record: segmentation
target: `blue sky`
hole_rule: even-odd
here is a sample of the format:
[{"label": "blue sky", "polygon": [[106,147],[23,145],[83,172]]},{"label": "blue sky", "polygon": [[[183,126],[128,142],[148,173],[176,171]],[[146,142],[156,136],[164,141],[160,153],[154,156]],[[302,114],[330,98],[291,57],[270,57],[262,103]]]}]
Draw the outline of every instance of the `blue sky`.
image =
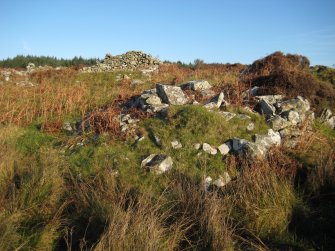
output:
[{"label": "blue sky", "polygon": [[210,62],[235,63],[233,62],[250,63],[275,51],[303,54],[310,58],[312,64],[321,64],[330,66],[335,64],[335,0],[327,0],[205,0],[171,0],[167,1],[141,0],[106,1],[100,0],[55,0],[51,1],[29,0],[0,0],[0,59],[14,56],[18,54],[44,55],[68,58],[76,56],[104,58],[105,53],[120,54],[130,50],[142,50],[164,60],[190,62],[198,58]]}]

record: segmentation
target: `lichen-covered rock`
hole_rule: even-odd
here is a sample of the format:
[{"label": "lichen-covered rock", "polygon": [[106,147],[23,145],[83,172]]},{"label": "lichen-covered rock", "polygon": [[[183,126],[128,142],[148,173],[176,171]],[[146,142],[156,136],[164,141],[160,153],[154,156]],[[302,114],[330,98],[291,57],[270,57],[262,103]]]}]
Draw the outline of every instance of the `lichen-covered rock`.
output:
[{"label": "lichen-covered rock", "polygon": [[278,104],[282,113],[287,111],[294,110],[301,114],[305,113],[310,110],[310,104],[308,100],[303,98],[300,96],[296,97],[298,98],[288,100],[281,102],[278,103]]},{"label": "lichen-covered rock", "polygon": [[255,98],[259,100],[259,101],[264,100],[268,103],[272,105],[273,105],[278,102],[282,100],[285,97],[282,95],[264,95],[262,96],[255,96]]},{"label": "lichen-covered rock", "polygon": [[301,120],[300,116],[298,112],[294,110],[289,110],[291,111],[287,111],[281,114],[282,118],[283,117],[293,125],[296,125],[301,122]]},{"label": "lichen-covered rock", "polygon": [[156,85],[157,93],[163,102],[167,104],[178,105],[183,105],[189,102],[186,96],[183,92],[181,88],[177,86],[166,85],[160,84],[158,84]]},{"label": "lichen-covered rock", "polygon": [[265,153],[270,147],[275,146],[279,146],[281,143],[281,137],[279,132],[275,132],[271,129],[268,129],[268,130],[267,134],[261,134],[263,135],[257,134],[255,136],[255,144]]},{"label": "lichen-covered rock", "polygon": [[261,99],[259,103],[260,112],[265,115],[270,117],[275,115],[276,109],[267,99]]},{"label": "lichen-covered rock", "polygon": [[294,127],[288,127],[286,128],[285,128],[279,131],[280,134],[282,138],[293,137],[297,137],[301,135],[302,134],[301,130],[298,129],[300,128]]},{"label": "lichen-covered rock", "polygon": [[164,109],[169,106],[167,104],[163,104],[161,99],[157,94],[157,93],[156,89],[151,89],[143,92],[138,99],[138,101],[137,103],[136,101],[134,106],[138,106],[143,110],[154,112],[156,112],[160,111]]},{"label": "lichen-covered rock", "polygon": [[166,172],[172,168],[173,164],[172,158],[170,156],[162,154],[152,154],[150,155],[142,161],[141,166],[143,168],[147,170],[148,171],[153,172],[157,174],[161,174],[165,172]]},{"label": "lichen-covered rock", "polygon": [[274,131],[278,131],[285,128],[293,125],[293,124],[285,119],[278,115],[276,115],[267,121],[270,125]]}]

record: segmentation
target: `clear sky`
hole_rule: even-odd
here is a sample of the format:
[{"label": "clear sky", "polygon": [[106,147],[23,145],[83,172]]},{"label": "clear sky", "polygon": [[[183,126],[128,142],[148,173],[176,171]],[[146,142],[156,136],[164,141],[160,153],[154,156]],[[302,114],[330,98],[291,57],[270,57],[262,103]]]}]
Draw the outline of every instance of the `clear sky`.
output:
[{"label": "clear sky", "polygon": [[198,58],[210,62],[235,63],[233,62],[250,63],[275,51],[302,54],[310,58],[312,64],[321,64],[330,66],[335,64],[335,0],[168,0],[164,1],[154,0],[104,0],[0,0],[0,59],[14,56],[18,54],[43,55],[70,58],[77,56],[103,58],[108,51],[114,55],[123,53],[129,50],[142,50],[163,60],[190,62]]}]

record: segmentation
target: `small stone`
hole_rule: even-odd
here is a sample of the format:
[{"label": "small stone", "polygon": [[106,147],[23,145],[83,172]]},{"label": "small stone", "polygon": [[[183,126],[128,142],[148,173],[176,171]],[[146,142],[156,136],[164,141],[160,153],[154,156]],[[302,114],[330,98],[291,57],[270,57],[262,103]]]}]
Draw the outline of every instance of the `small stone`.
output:
[{"label": "small stone", "polygon": [[157,135],[153,135],[154,143],[159,147],[163,146],[162,145],[161,140]]},{"label": "small stone", "polygon": [[224,117],[226,121],[228,121],[235,117],[237,115],[234,113],[221,111],[217,112]]},{"label": "small stone", "polygon": [[324,122],[332,117],[332,114],[331,110],[326,108],[326,109],[323,110],[321,114],[320,119],[323,123]]},{"label": "small stone", "polygon": [[224,172],[222,176],[220,175],[218,179],[213,182],[213,186],[214,185],[220,188],[221,187],[223,187],[227,185],[231,180],[231,178],[228,172]]},{"label": "small stone", "polygon": [[68,132],[72,132],[73,130],[73,129],[70,123],[69,122],[65,122],[63,125],[62,129]]},{"label": "small stone", "polygon": [[175,140],[171,142],[171,145],[173,149],[178,149],[182,148],[182,144],[177,140]]},{"label": "small stone", "polygon": [[194,149],[199,150],[201,148],[201,144],[200,143],[196,143],[193,145]]},{"label": "small stone", "polygon": [[166,172],[172,168],[173,164],[172,158],[170,156],[162,154],[152,154],[150,155],[142,161],[141,166],[141,167],[146,169],[148,171],[153,172],[157,174],[161,174]]},{"label": "small stone", "polygon": [[135,79],[131,81],[131,85],[139,85],[144,83],[145,82],[139,79]]},{"label": "small stone", "polygon": [[332,116],[332,117],[325,121],[324,124],[331,128],[331,129],[335,129],[335,116]]},{"label": "small stone", "polygon": [[247,127],[247,131],[251,132],[252,131],[255,129],[255,125],[252,121],[251,123],[249,123]]},{"label": "small stone", "polygon": [[216,149],[212,147],[207,143],[203,143],[202,149],[207,153],[211,154],[212,155],[216,155],[217,153],[217,149]]},{"label": "small stone", "polygon": [[142,141],[145,137],[140,135],[141,136],[137,135],[134,137],[134,138],[136,142],[138,142]]},{"label": "small stone", "polygon": [[128,130],[129,128],[127,124],[125,124],[121,126],[121,132],[124,132]]},{"label": "small stone", "polygon": [[238,114],[236,115],[238,119],[243,120],[251,119],[251,117],[245,114]]},{"label": "small stone", "polygon": [[232,148],[231,143],[229,142],[227,142],[223,144],[218,147],[218,149],[222,155],[227,155],[230,151]]},{"label": "small stone", "polygon": [[208,190],[212,183],[212,178],[209,176],[207,176],[204,180],[204,185],[206,192]]}]

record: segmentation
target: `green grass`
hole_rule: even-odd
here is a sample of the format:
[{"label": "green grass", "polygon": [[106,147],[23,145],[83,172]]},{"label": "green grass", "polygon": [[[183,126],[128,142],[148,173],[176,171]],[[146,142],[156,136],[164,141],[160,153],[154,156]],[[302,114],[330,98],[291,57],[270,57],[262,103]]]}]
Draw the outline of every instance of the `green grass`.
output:
[{"label": "green grass", "polygon": [[51,144],[51,143],[54,139],[54,137],[48,135],[40,132],[35,129],[28,129],[24,134],[17,139],[17,144],[16,146],[18,150],[19,151],[27,155],[31,155],[35,153],[43,146],[47,146]]},{"label": "green grass", "polygon": [[[93,131],[81,135],[64,133],[56,130],[52,134],[44,132],[35,124],[50,122],[47,118],[75,120],[81,116],[78,102],[84,102],[87,110],[109,104],[118,96],[139,92],[152,87],[154,83],[149,81],[137,87],[132,87],[122,81],[116,81],[116,75],[131,74],[130,72],[117,73],[75,74],[66,82],[59,83],[70,89],[70,82],[74,81],[74,87],[80,87],[85,97],[91,96],[91,100],[81,99],[71,108],[63,110],[60,117],[45,116],[43,122],[35,118],[29,126],[19,127],[11,124],[2,126],[0,132],[0,250],[81,250],[270,250],[307,250],[330,249],[332,243],[333,207],[333,195],[335,180],[333,160],[334,132],[316,121],[313,127],[313,135],[302,139],[301,147],[291,152],[270,152],[270,156],[259,162],[231,155],[224,157],[219,153],[214,156],[193,148],[194,143],[208,143],[215,147],[234,137],[251,140],[254,134],[266,133],[268,127],[263,117],[233,106],[229,108],[230,112],[246,114],[251,119],[242,120],[236,117],[227,122],[217,111],[211,112],[198,105],[170,106],[167,115],[162,118],[155,117],[143,119],[138,125],[145,138],[137,144],[131,135],[125,139],[106,133],[97,138]],[[173,170],[161,175],[147,172],[140,167],[142,160],[152,153],[170,155],[174,161]],[[207,192],[203,189],[203,177],[208,175],[215,179],[226,170],[235,178],[238,170],[240,175],[223,190]],[[295,186],[295,168],[300,168],[301,163],[312,167],[303,185]],[[180,149],[173,149],[170,143],[176,139],[184,146]],[[249,133],[246,128],[251,121],[255,124],[255,130]],[[139,72],[132,72],[132,77],[146,80]],[[155,144],[154,135],[161,139],[161,145]],[[57,85],[57,78],[52,77],[52,85]],[[212,77],[220,83],[218,75]]]}]

